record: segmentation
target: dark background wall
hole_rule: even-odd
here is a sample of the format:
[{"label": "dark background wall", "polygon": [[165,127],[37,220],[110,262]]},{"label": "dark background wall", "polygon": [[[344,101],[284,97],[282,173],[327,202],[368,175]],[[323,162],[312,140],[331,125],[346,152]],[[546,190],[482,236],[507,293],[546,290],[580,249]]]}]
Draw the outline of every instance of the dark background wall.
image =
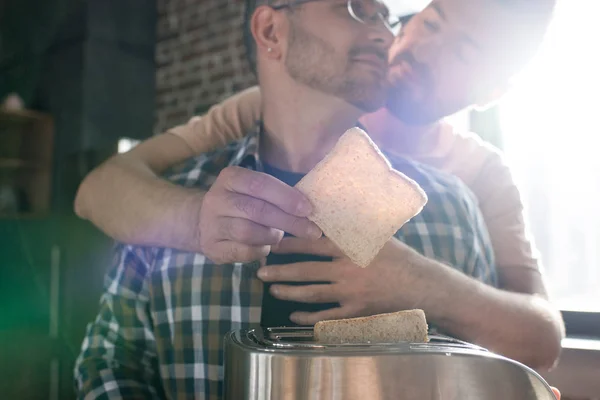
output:
[{"label": "dark background wall", "polygon": [[115,152],[118,139],[124,137],[143,139],[151,135],[154,123],[155,90],[156,5],[153,0],[5,0],[0,3],[0,100],[8,93],[16,92],[24,99],[26,107],[52,115],[55,124],[52,175],[52,206],[50,214],[34,218],[0,218],[0,398],[21,399],[73,399],[73,363],[79,351],[86,323],[95,317],[105,271],[111,259],[112,241],[89,224],[75,217],[72,206],[76,189],[83,176],[92,168]]},{"label": "dark background wall", "polygon": [[[254,83],[254,78],[246,63],[241,33],[243,1],[209,0],[0,0],[0,100],[9,93],[16,92],[22,97],[27,108],[51,114],[55,120],[52,211],[47,217],[30,220],[16,218],[0,220],[0,391],[3,397],[26,399],[51,398],[72,398],[72,368],[88,321],[95,316],[104,274],[111,258],[112,241],[89,224],[76,218],[71,209],[77,185],[91,169],[115,152],[118,139],[124,137],[143,139],[172,125],[183,122],[218,101]],[[52,311],[52,259],[59,264],[59,311]],[[58,313],[58,337],[52,337],[49,332],[53,316]]]},{"label": "dark background wall", "polygon": [[157,0],[158,15],[156,57],[157,64],[156,81],[156,117],[155,132],[160,132],[177,124],[184,122],[192,116],[205,110],[211,105],[255,83],[255,79],[246,62],[241,29],[243,21],[244,2],[239,0]]}]

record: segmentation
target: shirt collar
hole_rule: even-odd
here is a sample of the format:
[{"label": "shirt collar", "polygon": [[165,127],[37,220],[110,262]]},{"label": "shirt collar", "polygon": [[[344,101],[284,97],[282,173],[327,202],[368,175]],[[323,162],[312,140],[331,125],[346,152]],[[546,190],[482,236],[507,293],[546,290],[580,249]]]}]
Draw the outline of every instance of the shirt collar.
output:
[{"label": "shirt collar", "polygon": [[[264,125],[262,120],[257,120],[252,131],[239,142],[239,147],[227,166],[238,166],[252,169],[262,171],[263,167],[259,154],[260,144],[260,138],[264,133]],[[359,122],[355,125],[366,132],[365,127]]]},{"label": "shirt collar", "polygon": [[262,163],[259,156],[260,142],[260,137],[263,133],[263,125],[262,120],[258,120],[255,124],[255,126],[251,132],[243,138],[239,144],[239,147],[227,166],[238,166],[258,170],[262,170]]}]

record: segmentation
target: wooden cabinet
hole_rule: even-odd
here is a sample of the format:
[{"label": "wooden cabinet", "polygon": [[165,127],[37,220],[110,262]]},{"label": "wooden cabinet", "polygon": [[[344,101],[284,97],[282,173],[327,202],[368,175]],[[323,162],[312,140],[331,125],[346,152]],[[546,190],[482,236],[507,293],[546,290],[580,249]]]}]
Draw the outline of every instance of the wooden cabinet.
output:
[{"label": "wooden cabinet", "polygon": [[45,114],[31,111],[0,111],[0,218],[7,217],[37,217],[46,215],[50,210],[51,192],[53,141],[53,121],[51,117]]}]

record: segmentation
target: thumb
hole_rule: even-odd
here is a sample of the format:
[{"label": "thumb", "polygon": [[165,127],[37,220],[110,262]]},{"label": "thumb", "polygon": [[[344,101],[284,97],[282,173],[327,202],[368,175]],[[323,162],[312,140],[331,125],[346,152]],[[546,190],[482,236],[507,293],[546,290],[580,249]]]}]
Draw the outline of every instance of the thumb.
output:
[{"label": "thumb", "polygon": [[261,268],[266,266],[267,259],[268,258],[264,257],[259,260],[260,264],[260,266]]}]

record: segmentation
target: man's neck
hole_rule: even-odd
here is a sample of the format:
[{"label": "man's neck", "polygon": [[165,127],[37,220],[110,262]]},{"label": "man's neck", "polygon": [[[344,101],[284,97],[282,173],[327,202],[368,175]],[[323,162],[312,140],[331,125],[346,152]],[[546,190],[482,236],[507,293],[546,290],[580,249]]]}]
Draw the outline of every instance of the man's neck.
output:
[{"label": "man's neck", "polygon": [[338,98],[328,96],[304,86],[300,87],[293,85],[280,85],[276,88],[268,88],[262,91],[263,95],[263,119],[265,134],[261,139],[261,156],[265,162],[280,169],[295,172],[305,173],[311,170],[333,147],[341,135],[347,130],[355,126],[362,112],[357,108]]},{"label": "man's neck", "polygon": [[374,142],[383,150],[389,153],[404,156],[408,156],[430,151],[436,146],[439,134],[440,126],[439,122],[425,125],[410,125],[404,123],[394,116],[386,109],[383,108],[373,113],[367,114],[361,118],[360,122],[365,126]]}]

